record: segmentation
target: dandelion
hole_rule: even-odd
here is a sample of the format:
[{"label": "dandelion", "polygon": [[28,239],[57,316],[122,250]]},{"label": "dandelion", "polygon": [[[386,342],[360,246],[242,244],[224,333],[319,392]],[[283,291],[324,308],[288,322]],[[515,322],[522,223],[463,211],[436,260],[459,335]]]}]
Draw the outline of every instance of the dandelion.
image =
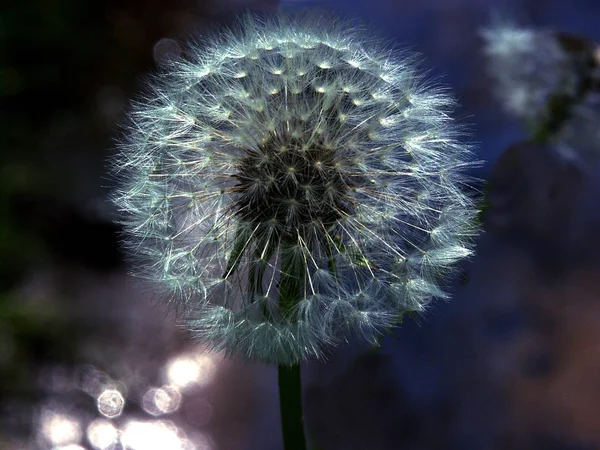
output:
[{"label": "dandelion", "polygon": [[583,166],[597,159],[598,125],[598,87],[600,83],[600,55],[597,44],[584,37],[568,33],[520,27],[507,23],[498,23],[481,32],[485,42],[484,51],[488,59],[489,73],[494,82],[498,98],[509,113],[525,121],[532,134],[533,141],[543,144],[549,144],[558,155],[566,160]]},{"label": "dandelion", "polygon": [[136,274],[153,282],[174,309],[183,312],[183,324],[201,344],[252,361],[291,365],[306,359],[324,357],[326,350],[356,334],[373,343],[407,311],[424,311],[432,297],[446,298],[442,283],[456,261],[471,254],[472,220],[477,210],[464,188],[469,179],[463,170],[471,164],[470,147],[458,141],[462,133],[449,115],[455,103],[446,90],[424,81],[415,68],[415,57],[385,49],[350,28],[321,21],[280,18],[261,20],[246,15],[236,28],[190,46],[187,59],[175,61],[151,82],[145,96],[133,106],[127,134],[113,167],[121,181],[114,200],[122,211],[127,245],[136,263]]},{"label": "dandelion", "polygon": [[497,96],[507,112],[530,123],[537,122],[544,119],[552,97],[557,96],[570,98],[576,95],[580,82],[576,63],[565,49],[556,35],[548,31],[518,26],[510,23],[498,23],[483,30],[484,52],[488,60],[488,70],[496,85]]}]

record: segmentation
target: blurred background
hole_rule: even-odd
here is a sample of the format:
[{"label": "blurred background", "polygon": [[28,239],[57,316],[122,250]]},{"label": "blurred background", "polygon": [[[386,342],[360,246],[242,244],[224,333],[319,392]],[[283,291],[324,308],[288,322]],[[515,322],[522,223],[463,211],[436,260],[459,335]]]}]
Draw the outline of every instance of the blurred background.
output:
[{"label": "blurred background", "polygon": [[170,58],[177,57],[189,36],[230,18],[246,8],[267,12],[317,8],[360,21],[383,37],[425,55],[423,68],[454,90],[460,102],[459,114],[478,144],[478,158],[487,162],[473,171],[487,197],[476,257],[462,264],[448,303],[439,302],[419,321],[407,320],[376,352],[353,342],[335,352],[327,364],[305,364],[304,393],[307,434],[320,449],[600,450],[600,170],[593,151],[599,152],[600,109],[587,108],[588,127],[571,129],[569,139],[532,143],[527,127],[504,111],[485,59],[481,31],[497,13],[530,27],[572,34],[593,52],[600,39],[600,1],[558,1],[422,0],[418,2],[337,0],[315,2],[276,0],[199,0],[143,1],[8,0],[0,11],[0,449],[280,450],[276,368],[230,360],[195,347],[170,317],[129,276],[119,246],[113,208],[106,200],[112,186],[105,172],[128,101],[140,88],[145,75]]}]

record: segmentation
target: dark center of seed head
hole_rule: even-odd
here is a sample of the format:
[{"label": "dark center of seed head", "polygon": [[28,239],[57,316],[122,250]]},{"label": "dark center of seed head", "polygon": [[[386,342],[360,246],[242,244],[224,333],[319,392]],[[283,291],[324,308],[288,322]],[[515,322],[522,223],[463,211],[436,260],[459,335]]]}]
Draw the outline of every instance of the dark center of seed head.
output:
[{"label": "dark center of seed head", "polygon": [[234,190],[237,194],[236,212],[243,220],[258,224],[275,221],[285,234],[294,235],[305,226],[316,222],[328,228],[341,218],[351,213],[353,208],[346,194],[355,184],[349,176],[339,169],[339,157],[334,150],[318,143],[306,148],[300,141],[289,138],[284,144],[279,140],[272,140],[259,145],[257,149],[248,149],[238,165],[234,178],[238,181]]}]

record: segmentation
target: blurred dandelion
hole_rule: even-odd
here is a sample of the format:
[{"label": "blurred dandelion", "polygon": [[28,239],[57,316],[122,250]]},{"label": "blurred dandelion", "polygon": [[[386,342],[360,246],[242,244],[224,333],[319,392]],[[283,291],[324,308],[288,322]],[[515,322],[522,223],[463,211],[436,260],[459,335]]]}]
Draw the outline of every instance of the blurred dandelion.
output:
[{"label": "blurred dandelion", "polygon": [[171,306],[184,313],[186,326],[200,343],[246,359],[288,365],[313,357],[322,357],[326,349],[357,333],[372,343],[406,311],[423,311],[432,297],[446,297],[441,283],[456,261],[469,255],[476,209],[465,188],[469,180],[463,170],[472,164],[470,148],[458,140],[462,133],[449,115],[455,103],[446,90],[424,81],[414,68],[415,56],[385,49],[344,24],[320,20],[278,18],[263,20],[248,15],[233,29],[187,49],[188,58],[171,62],[151,83],[144,97],[133,106],[127,134],[113,167],[121,182],[114,200],[122,211],[127,243],[139,275],[155,283]]},{"label": "blurred dandelion", "polygon": [[518,26],[509,22],[499,22],[481,31],[484,42],[484,52],[488,60],[488,72],[496,84],[497,96],[508,113],[532,123],[543,119],[552,96],[559,95],[570,97],[576,95],[579,79],[574,63],[555,35],[548,31]]},{"label": "blurred dandelion", "polygon": [[484,52],[488,60],[488,70],[494,83],[498,99],[508,113],[525,121],[533,135],[533,139],[541,143],[551,142],[567,151],[562,154],[571,158],[587,160],[594,159],[597,152],[589,142],[596,142],[597,104],[597,94],[600,81],[598,45],[586,38],[568,33],[520,27],[507,22],[499,22],[483,30]]}]

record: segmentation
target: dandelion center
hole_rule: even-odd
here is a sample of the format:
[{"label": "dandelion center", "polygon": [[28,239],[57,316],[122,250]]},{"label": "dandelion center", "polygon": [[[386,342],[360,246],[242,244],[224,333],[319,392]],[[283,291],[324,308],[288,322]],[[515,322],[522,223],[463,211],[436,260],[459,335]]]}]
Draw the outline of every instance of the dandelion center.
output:
[{"label": "dandelion center", "polygon": [[317,143],[306,149],[302,141],[289,138],[284,146],[276,139],[260,144],[256,150],[246,150],[245,156],[241,158],[234,177],[237,181],[234,191],[238,194],[235,202],[236,212],[243,220],[256,224],[268,222],[281,224],[284,235],[294,235],[305,226],[317,222],[326,229],[332,226],[336,221],[353,213],[353,205],[347,193],[358,184],[358,180],[340,169],[339,158],[334,150]]}]

